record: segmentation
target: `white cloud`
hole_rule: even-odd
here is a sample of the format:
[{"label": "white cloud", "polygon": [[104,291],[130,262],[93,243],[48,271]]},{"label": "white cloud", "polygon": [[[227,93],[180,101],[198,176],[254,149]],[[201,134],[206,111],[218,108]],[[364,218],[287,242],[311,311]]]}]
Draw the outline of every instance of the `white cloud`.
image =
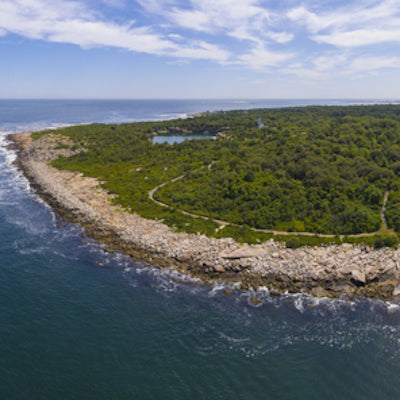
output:
[{"label": "white cloud", "polygon": [[326,80],[339,69],[341,70],[348,60],[345,54],[331,52],[327,54],[320,56],[310,56],[305,62],[301,63],[293,63],[289,65],[285,68],[285,72],[289,74],[293,74],[303,79],[322,80]]},{"label": "white cloud", "polygon": [[346,53],[336,52],[330,52],[322,56],[318,56],[312,59],[312,63],[315,70],[319,72],[332,72],[336,69],[340,68],[341,70],[348,62],[348,56]]},{"label": "white cloud", "polygon": [[362,72],[379,70],[383,68],[397,68],[400,64],[400,57],[393,57],[389,58],[379,57],[361,57],[354,60],[350,65],[350,69],[352,73],[357,72]]},{"label": "white cloud", "polygon": [[[359,76],[372,73],[377,74],[384,68],[396,68],[400,66],[399,58],[392,55],[390,44],[400,43],[400,2],[396,0],[361,0],[359,1],[351,1],[345,6],[328,9],[319,3],[313,7],[310,3],[288,10],[286,14],[289,20],[296,26],[305,28],[308,39],[318,44],[318,55],[304,55],[307,66],[286,68],[288,73],[293,73],[302,78],[308,78],[328,80],[334,76],[339,77]],[[378,48],[377,44],[388,44],[386,49]],[[328,46],[336,47],[338,51],[331,51]]]},{"label": "white cloud", "polygon": [[284,62],[285,62],[294,57],[295,54],[274,52],[267,49],[261,46],[254,47],[249,53],[239,56],[239,58],[241,63],[253,69],[258,70],[265,70],[271,67],[275,67]]},{"label": "white cloud", "polygon": [[[124,24],[107,21],[96,13],[89,10],[81,2],[64,0],[56,2],[48,0],[0,0],[0,29],[29,38],[61,43],[70,43],[86,48],[105,46],[116,47],[131,51],[185,59],[205,59],[223,63],[239,63],[250,68],[261,69],[279,64],[292,56],[281,52],[268,50],[264,42],[268,39],[282,45],[293,39],[292,33],[271,30],[272,13],[260,6],[258,0],[191,0],[190,8],[179,8],[175,0],[137,0],[147,12],[166,16],[166,24],[152,27],[138,26],[133,23]],[[195,39],[190,39],[174,29],[177,25],[180,30],[187,29],[211,34],[218,32],[241,41],[251,41],[253,48],[246,54],[232,59],[230,51],[223,49],[217,42]],[[111,5],[121,5],[120,0],[101,0]]]},{"label": "white cloud", "polygon": [[[329,79],[333,76],[341,76],[396,67],[397,58],[387,50],[379,49],[381,55],[379,58],[373,45],[400,42],[400,0],[350,0],[347,6],[327,8],[326,2],[306,0],[299,6],[290,9],[285,5],[292,2],[275,3],[258,0],[137,0],[133,22],[124,22],[129,16],[129,12],[112,21],[84,4],[94,4],[92,0],[0,0],[0,36],[12,33],[32,39],[61,43],[68,43],[87,48],[107,46],[130,51],[168,57],[170,62],[184,62],[201,59],[214,61],[225,66],[233,65],[265,73],[279,66],[281,71],[308,79]],[[126,0],[101,0],[101,2],[117,8],[123,6],[128,10],[132,3]],[[137,3],[142,6],[138,11]],[[113,10],[114,17],[118,10]]]},{"label": "white cloud", "polygon": [[343,53],[337,52],[338,53],[331,52],[326,55],[310,58],[308,65],[297,63],[289,65],[285,70],[286,73],[296,75],[301,78],[317,80],[328,80],[334,77],[339,77],[346,78],[350,76],[355,77],[366,76],[371,73],[375,74],[382,69],[391,68],[397,68],[400,64],[400,57],[355,56],[351,56],[348,52]]},{"label": "white cloud", "polygon": [[265,39],[269,39],[282,44],[291,41],[294,36],[290,33],[278,31],[274,31],[276,20],[280,18],[277,14],[266,8],[261,6],[259,0],[190,0],[189,4],[185,3],[184,7],[177,5],[173,5],[165,0],[151,0],[150,5],[142,0],[138,0],[143,7],[167,18],[175,27],[212,34],[221,33],[239,40],[248,40],[257,43],[261,43]]},{"label": "white cloud", "polygon": [[182,47],[178,48],[175,52],[175,57],[181,57],[191,59],[207,59],[217,61],[223,63],[227,61],[230,55],[227,51],[221,50],[217,45],[211,44],[203,41],[193,42],[192,46]]},{"label": "white cloud", "polygon": [[305,6],[302,6],[289,10],[287,14],[289,19],[305,25],[311,32],[315,33],[324,29],[332,28],[337,29],[351,26],[364,25],[370,22],[379,20],[386,24],[388,20],[392,20],[400,10],[400,5],[397,1],[387,0],[382,2],[375,0],[376,5],[370,7],[371,1],[362,1],[355,4],[349,2],[348,6],[329,11],[313,12],[308,10]]},{"label": "white cloud", "polygon": [[291,20],[306,27],[311,34],[310,38],[319,43],[324,43],[333,45],[337,47],[353,47],[370,45],[387,42],[400,41],[400,2],[397,0],[390,0],[378,1],[364,1],[354,4],[350,3],[345,7],[331,11],[314,12],[308,10],[305,6],[298,7],[288,11],[287,16]]},{"label": "white cloud", "polygon": [[184,38],[183,36],[179,34],[171,33],[172,34],[168,34],[168,37],[172,39],[183,40]]},{"label": "white cloud", "polygon": [[268,50],[268,42],[274,42],[281,45],[290,42],[295,36],[291,33],[275,28],[275,23],[278,18],[274,12],[261,6],[259,0],[192,0],[184,6],[177,4],[173,6],[164,0],[151,0],[151,5],[140,3],[148,10],[150,9],[165,17],[176,28],[200,32],[209,35],[223,35],[237,40],[250,42],[250,50],[230,62],[234,64],[240,64],[252,69],[263,70],[279,64],[294,56],[285,52]]},{"label": "white cloud", "polygon": [[321,21],[321,17],[319,17],[314,13],[308,11],[305,7],[301,6],[294,9],[289,10],[287,14],[288,18],[294,21],[304,25],[308,27],[311,32],[317,32],[325,27],[323,22]]},{"label": "white cloud", "polygon": [[174,9],[169,15],[170,19],[181,27],[191,29],[202,31],[213,31],[214,27],[210,20],[210,16],[203,12],[198,10],[186,10]]},{"label": "white cloud", "polygon": [[370,45],[388,42],[400,42],[400,29],[376,29],[373,28],[369,29],[361,29],[344,32],[333,32],[329,34],[312,36],[313,40],[320,43],[327,43],[339,47],[354,47]]},{"label": "white cloud", "polygon": [[285,44],[291,41],[294,37],[294,36],[295,35],[284,32],[269,32],[268,31],[267,36],[278,43],[283,44]]},{"label": "white cloud", "polygon": [[111,46],[137,52],[181,58],[200,59],[206,59],[223,62],[228,59],[229,53],[216,45],[203,42],[188,42],[178,44],[171,39],[154,32],[149,27],[138,27],[134,28],[129,24],[117,24],[101,20],[85,8],[80,3],[69,1],[60,1],[56,3],[45,0],[0,0],[0,30],[11,32],[32,39],[40,39],[52,42],[69,43],[86,48],[101,46]]},{"label": "white cloud", "polygon": [[168,13],[169,18],[181,26],[187,27],[194,29],[213,31],[220,29],[232,30],[241,27],[249,28],[250,21],[257,30],[261,24],[269,23],[270,15],[269,11],[257,5],[258,0],[221,0],[217,1],[213,0],[191,0],[191,9],[180,9],[176,7]]}]

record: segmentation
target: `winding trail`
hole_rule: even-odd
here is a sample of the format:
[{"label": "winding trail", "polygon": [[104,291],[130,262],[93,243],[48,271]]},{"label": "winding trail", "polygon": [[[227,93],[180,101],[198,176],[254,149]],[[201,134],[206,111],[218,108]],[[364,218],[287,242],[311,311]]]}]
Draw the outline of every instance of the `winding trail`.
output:
[{"label": "winding trail", "polygon": [[387,229],[386,211],[386,206],[389,194],[389,190],[386,190],[383,201],[381,212],[381,219],[382,223],[381,230],[383,229]]},{"label": "winding trail", "polygon": [[155,199],[154,198],[154,193],[161,188],[170,183],[172,183],[184,178],[187,175],[185,174],[182,175],[177,177],[169,181],[163,183],[157,186],[148,192],[148,193],[150,200],[163,207],[169,208],[173,208],[172,207],[168,205]]},{"label": "winding trail", "polygon": [[[184,178],[187,174],[183,174],[183,175],[177,177],[169,181],[163,183],[157,186],[148,192],[149,198],[150,200],[159,205],[166,208],[173,208],[173,207],[167,204],[154,199],[154,193],[161,188],[170,183],[172,183]],[[216,219],[212,219],[208,217],[202,215],[191,213],[181,209],[176,209],[180,212],[185,215],[191,216],[192,217],[206,220],[210,220],[220,225],[221,226],[217,229],[221,229],[227,225],[241,226],[239,225],[220,220]]]},{"label": "winding trail", "polygon": [[[293,232],[273,230],[252,228],[254,227],[248,227],[251,231],[262,233],[270,233],[276,235],[291,235],[314,236],[329,238],[334,238],[338,236],[343,239],[345,236],[354,238],[361,237],[368,237],[376,235],[387,229],[386,214],[386,205],[388,198],[389,190],[386,190],[382,203],[381,214],[381,228],[377,231],[357,234],[341,235],[327,234],[308,232]],[[197,218],[214,222],[220,226],[216,230],[216,232],[229,225],[241,228],[245,226],[243,225],[234,223],[213,218],[198,214],[193,213],[177,208],[177,211],[181,212],[182,214]],[[183,179],[188,174],[184,174],[165,182],[152,189],[148,192],[149,199],[158,205],[167,208],[172,209],[173,207],[166,203],[154,199],[154,195],[156,191],[170,183]],[[214,161],[206,167],[210,170],[214,162]]]}]

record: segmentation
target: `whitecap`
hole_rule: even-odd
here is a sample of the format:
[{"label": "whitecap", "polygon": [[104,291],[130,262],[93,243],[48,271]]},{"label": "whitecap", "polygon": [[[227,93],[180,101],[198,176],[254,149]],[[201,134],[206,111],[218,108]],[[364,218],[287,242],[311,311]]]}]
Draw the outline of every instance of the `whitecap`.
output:
[{"label": "whitecap", "polygon": [[160,114],[158,115],[158,119],[164,119],[168,120],[173,119],[186,119],[188,118],[188,114],[186,113],[166,113],[164,114]]},{"label": "whitecap", "polygon": [[242,343],[250,341],[250,339],[249,337],[239,338],[228,335],[221,331],[219,332],[218,333],[219,337],[231,343]]},{"label": "whitecap", "polygon": [[258,292],[267,294],[268,296],[270,293],[270,291],[268,287],[264,286],[260,286],[257,290]]},{"label": "whitecap", "polygon": [[396,314],[400,313],[400,305],[392,303],[387,302],[386,305],[387,308],[386,311],[388,315],[392,314]]},{"label": "whitecap", "polygon": [[227,289],[227,287],[225,283],[221,282],[218,282],[213,285],[211,290],[209,292],[209,297],[213,297],[220,293],[221,292]]},{"label": "whitecap", "polygon": [[302,296],[296,296],[295,300],[294,301],[294,305],[297,310],[301,313],[304,313],[305,309],[304,302],[304,297]]}]

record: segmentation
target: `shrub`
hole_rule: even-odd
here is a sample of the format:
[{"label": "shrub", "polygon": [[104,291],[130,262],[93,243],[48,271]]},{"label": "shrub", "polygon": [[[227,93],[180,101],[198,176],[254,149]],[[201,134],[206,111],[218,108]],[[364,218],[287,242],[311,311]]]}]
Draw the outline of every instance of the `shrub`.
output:
[{"label": "shrub", "polygon": [[286,242],[286,247],[289,248],[295,249],[301,246],[301,244],[297,238],[293,236],[291,236]]},{"label": "shrub", "polygon": [[374,242],[374,248],[376,249],[384,247],[385,245],[384,241],[381,236],[380,236],[376,237],[376,238]]},{"label": "shrub", "polygon": [[399,243],[399,242],[398,238],[394,235],[389,235],[383,238],[384,244],[385,246],[390,247],[396,247]]},{"label": "shrub", "polygon": [[380,235],[375,238],[374,244],[374,248],[376,249],[384,247],[396,247],[399,243],[399,242],[398,238],[394,235]]}]

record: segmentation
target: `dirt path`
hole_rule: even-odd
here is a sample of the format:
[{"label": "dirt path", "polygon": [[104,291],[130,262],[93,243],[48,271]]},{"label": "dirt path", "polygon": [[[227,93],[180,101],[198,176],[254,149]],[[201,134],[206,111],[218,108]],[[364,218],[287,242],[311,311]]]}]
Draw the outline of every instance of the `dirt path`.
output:
[{"label": "dirt path", "polygon": [[[386,215],[385,215],[387,199],[388,199],[389,192],[388,189],[385,193],[381,210],[381,217],[382,223],[381,227],[378,231],[365,233],[344,235],[339,235],[340,238],[344,238],[345,236],[354,238],[361,237],[369,237],[378,234],[387,229]],[[328,238],[334,238],[338,235],[307,232],[293,232],[283,231],[264,229],[260,229],[249,227],[250,230],[261,233],[270,233],[276,235],[287,235],[318,236]],[[178,208],[177,210],[183,214],[196,218],[213,221],[220,226],[215,230],[218,231],[229,225],[241,228],[245,226],[230,222],[208,217],[203,215],[192,213]],[[150,200],[159,205],[166,208],[172,208],[172,206],[154,199],[154,195],[156,191],[170,183],[183,179],[188,174],[184,174],[173,179],[163,183],[157,186],[148,192],[149,198]],[[209,170],[214,162],[207,166]]]},{"label": "dirt path", "polygon": [[389,190],[386,190],[383,201],[381,211],[381,219],[382,223],[381,230],[387,230],[386,210],[386,206],[389,194]]}]

